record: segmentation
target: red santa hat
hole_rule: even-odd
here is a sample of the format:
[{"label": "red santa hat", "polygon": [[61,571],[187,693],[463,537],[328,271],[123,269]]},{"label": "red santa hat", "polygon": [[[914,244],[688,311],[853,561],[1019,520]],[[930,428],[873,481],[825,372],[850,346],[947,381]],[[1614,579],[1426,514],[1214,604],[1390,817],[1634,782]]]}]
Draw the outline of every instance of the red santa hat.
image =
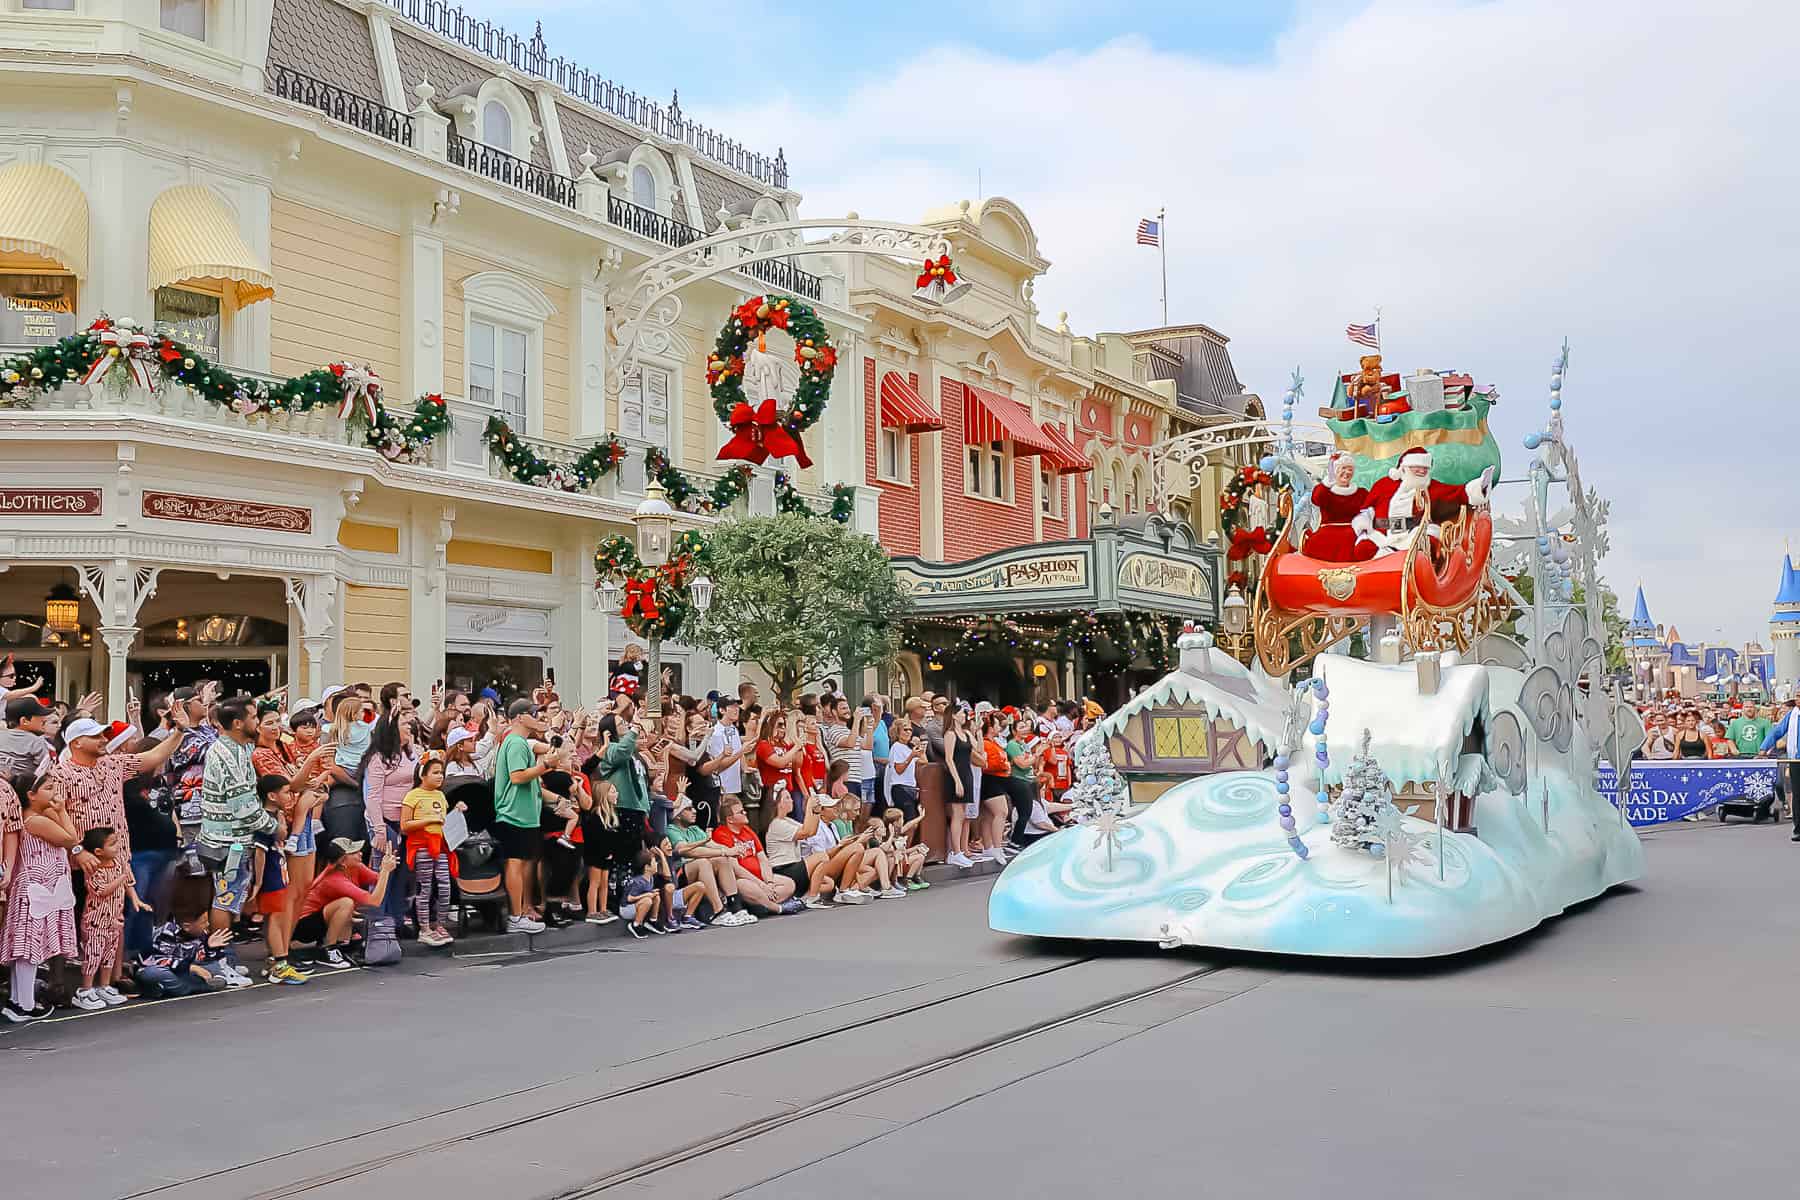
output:
[{"label": "red santa hat", "polygon": [[108,737],[106,747],[107,753],[115,753],[123,749],[125,745],[139,736],[138,730],[127,722],[113,721],[103,730]]},{"label": "red santa hat", "polygon": [[1415,447],[1402,452],[1389,473],[1391,478],[1400,479],[1403,468],[1411,463],[1424,465],[1429,470],[1432,464],[1432,452],[1426,447]]}]

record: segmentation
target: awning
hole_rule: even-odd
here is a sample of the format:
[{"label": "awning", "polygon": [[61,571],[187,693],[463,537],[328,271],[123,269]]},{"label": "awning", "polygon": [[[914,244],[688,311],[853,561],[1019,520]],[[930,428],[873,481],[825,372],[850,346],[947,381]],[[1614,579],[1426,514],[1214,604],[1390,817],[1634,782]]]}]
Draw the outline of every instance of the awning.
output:
[{"label": "awning", "polygon": [[234,289],[238,305],[243,306],[273,297],[273,281],[269,267],[245,242],[230,211],[218,196],[201,185],[188,185],[167,189],[152,205],[149,224],[149,284],[151,289],[197,282]]},{"label": "awning", "polygon": [[997,393],[965,384],[964,421],[964,444],[984,444],[996,441],[1011,440],[1014,444],[1016,454],[1025,456],[1054,453],[1056,447],[1040,427],[1032,421],[1026,409],[1010,399]]},{"label": "awning", "polygon": [[1053,444],[1053,449],[1045,452],[1044,461],[1059,474],[1081,473],[1093,470],[1093,465],[1059,429],[1047,423],[1040,428]]},{"label": "awning", "polygon": [[31,254],[52,260],[78,277],[86,277],[88,264],[89,226],[88,206],[80,186],[67,173],[47,164],[15,162],[0,170],[0,250]]},{"label": "awning", "polygon": [[879,390],[881,427],[899,429],[912,433],[940,430],[945,426],[941,416],[927,404],[908,380],[897,372],[889,371],[882,378]]}]

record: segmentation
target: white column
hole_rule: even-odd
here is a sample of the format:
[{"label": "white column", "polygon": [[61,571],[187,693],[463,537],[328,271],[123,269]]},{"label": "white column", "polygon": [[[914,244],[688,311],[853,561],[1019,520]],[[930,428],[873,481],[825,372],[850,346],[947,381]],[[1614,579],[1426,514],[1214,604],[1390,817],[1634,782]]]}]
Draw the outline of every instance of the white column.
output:
[{"label": "white column", "polygon": [[570,343],[570,377],[576,381],[573,420],[575,440],[585,443],[598,440],[606,434],[606,378],[607,356],[606,333],[606,294],[603,286],[583,286],[579,289]]},{"label": "white column", "polygon": [[[337,605],[340,591],[337,578],[333,575],[285,576],[284,582],[291,611],[297,616],[301,629],[300,644],[306,658],[308,685],[315,697],[323,690],[327,679],[327,657],[334,645],[332,633],[338,619]],[[341,668],[341,649],[337,665]]]},{"label": "white column", "polygon": [[407,336],[405,345],[406,397],[410,401],[423,394],[441,393],[444,379],[442,338],[444,291],[444,252],[442,240],[433,230],[415,227],[408,241],[404,273],[406,287],[404,319]]},{"label": "white column", "polygon": [[409,592],[410,616],[409,677],[416,692],[430,687],[432,682],[444,676],[447,633],[446,591],[447,573],[447,545],[452,535],[455,511],[452,506],[422,502],[413,509],[409,541],[411,576]]},{"label": "white column", "polygon": [[101,618],[97,630],[105,643],[108,659],[108,678],[105,690],[108,719],[123,720],[127,712],[127,658],[139,631],[136,619],[144,601],[154,595],[160,568],[136,565],[121,556],[100,565],[78,564],[78,576],[82,589],[94,604]]},{"label": "white column", "polygon": [[561,653],[558,668],[559,691],[567,703],[590,703],[606,694],[610,654],[609,633],[609,613],[601,609],[593,562],[594,545],[605,533],[601,527],[584,523],[575,533],[568,552],[573,554],[577,569],[569,573],[575,580],[560,611],[559,620]]}]

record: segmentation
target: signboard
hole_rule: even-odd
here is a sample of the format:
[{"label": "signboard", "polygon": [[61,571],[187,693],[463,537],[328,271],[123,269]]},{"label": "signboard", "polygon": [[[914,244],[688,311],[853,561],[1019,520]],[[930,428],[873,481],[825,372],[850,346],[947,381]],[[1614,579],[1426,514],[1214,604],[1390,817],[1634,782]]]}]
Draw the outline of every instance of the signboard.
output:
[{"label": "signboard", "polygon": [[303,507],[146,490],[142,497],[142,515],[149,518],[302,534],[310,533],[312,527],[311,510]]},{"label": "signboard", "polygon": [[1120,564],[1118,583],[1120,588],[1200,600],[1211,599],[1212,589],[1204,569],[1196,563],[1146,552],[1136,552],[1125,555]]},{"label": "signboard", "polygon": [[77,284],[73,275],[0,273],[0,345],[42,345],[52,343],[75,333]]},{"label": "signboard", "polygon": [[[1630,789],[1624,801],[1627,819],[1632,826],[1646,826],[1678,821],[1689,814],[1710,810],[1722,802],[1741,800],[1759,802],[1775,795],[1777,772],[1786,766],[1780,761],[1764,759],[1710,760],[1634,761],[1631,768]],[[1611,764],[1600,763],[1595,785],[1600,794],[1615,803],[1616,776]]]},{"label": "signboard", "polygon": [[1023,558],[982,567],[952,575],[926,575],[907,567],[897,568],[895,573],[902,593],[913,596],[935,596],[1008,590],[1082,589],[1088,585],[1087,556],[1079,552]]},{"label": "signboard", "polygon": [[56,488],[0,487],[0,516],[8,517],[23,516],[98,515],[102,512],[102,491],[98,488]]}]

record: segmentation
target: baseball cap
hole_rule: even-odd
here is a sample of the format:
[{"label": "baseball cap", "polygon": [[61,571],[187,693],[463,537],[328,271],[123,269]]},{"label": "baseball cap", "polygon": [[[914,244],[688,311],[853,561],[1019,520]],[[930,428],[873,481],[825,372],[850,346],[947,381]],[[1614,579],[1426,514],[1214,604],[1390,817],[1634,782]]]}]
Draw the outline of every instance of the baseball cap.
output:
[{"label": "baseball cap", "polygon": [[34,695],[18,695],[7,701],[4,710],[5,718],[8,725],[13,725],[22,720],[30,719],[43,715],[49,711],[52,706],[50,701]]},{"label": "baseball cap", "polygon": [[365,842],[345,837],[333,838],[330,844],[341,854],[347,854],[359,852],[364,848]]},{"label": "baseball cap", "polygon": [[453,747],[465,741],[474,739],[477,735],[466,727],[458,726],[450,729],[445,739],[446,749]]},{"label": "baseball cap", "polygon": [[98,722],[90,718],[82,717],[72,722],[64,729],[63,734],[65,742],[70,742],[82,738],[100,736],[109,736],[107,729]]}]

